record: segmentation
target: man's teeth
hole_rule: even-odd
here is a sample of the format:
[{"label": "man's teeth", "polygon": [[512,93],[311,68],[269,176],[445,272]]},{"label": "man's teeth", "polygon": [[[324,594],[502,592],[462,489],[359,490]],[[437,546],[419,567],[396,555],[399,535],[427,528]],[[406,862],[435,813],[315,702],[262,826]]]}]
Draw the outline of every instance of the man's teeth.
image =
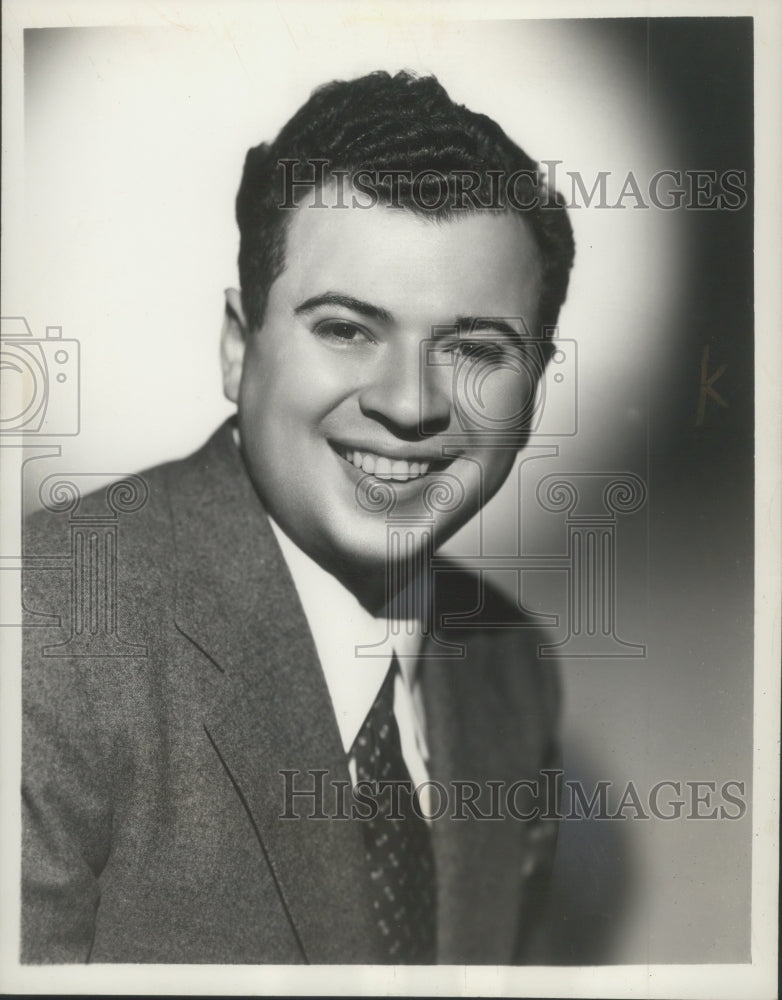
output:
[{"label": "man's teeth", "polygon": [[352,463],[357,469],[382,479],[392,479],[402,481],[406,481],[417,478],[426,474],[430,466],[430,462],[409,462],[405,460],[392,460],[386,457],[353,450],[345,450],[344,456],[348,462]]}]

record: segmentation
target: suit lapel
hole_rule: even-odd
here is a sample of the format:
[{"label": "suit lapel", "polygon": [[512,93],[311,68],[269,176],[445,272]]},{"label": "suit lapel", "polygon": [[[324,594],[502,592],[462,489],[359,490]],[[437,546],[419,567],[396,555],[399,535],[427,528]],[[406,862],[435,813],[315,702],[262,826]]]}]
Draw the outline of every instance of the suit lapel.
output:
[{"label": "suit lapel", "polygon": [[[170,482],[177,555],[176,625],[212,660],[221,673],[214,700],[204,720],[207,731],[249,813],[306,961],[314,963],[378,961],[374,931],[365,918],[371,907],[360,829],[354,822],[310,819],[284,819],[286,780],[297,788],[313,788],[318,780],[310,771],[323,771],[324,813],[332,816],[338,806],[329,791],[332,781],[349,783],[349,773],[327,687],[293,582],[226,424],[198,455],[181,467],[182,474]],[[314,799],[297,798],[292,809],[303,818],[314,812]],[[285,779],[281,772],[301,772]]]},{"label": "suit lapel", "polygon": [[[476,781],[485,790],[487,780],[511,781],[521,775],[512,771],[514,760],[518,761],[518,748],[511,746],[507,704],[493,698],[485,664],[451,660],[425,659],[421,670],[430,752],[430,776],[448,789],[448,813],[432,825],[438,884],[438,961],[443,964],[505,964],[512,963],[519,926],[523,842],[516,823],[493,820],[452,819],[455,800],[454,781]],[[484,793],[479,808],[484,814],[491,811]]]},{"label": "suit lapel", "polygon": [[[555,671],[550,666],[543,672],[536,662],[539,633],[520,617],[516,627],[463,630],[438,626],[440,638],[464,646],[464,658],[442,658],[431,641],[422,649],[421,679],[430,754],[430,776],[448,788],[449,816],[453,815],[455,800],[454,782],[473,781],[482,789],[477,809],[483,814],[501,814],[503,819],[475,819],[466,808],[462,819],[443,818],[433,823],[434,850],[438,871],[438,955],[440,963],[513,963],[518,957],[522,916],[536,900],[535,875],[544,873],[552,857],[556,826],[552,821],[528,822],[508,814],[507,791],[516,781],[540,781],[540,767],[556,765],[548,756],[554,733],[558,700]],[[466,612],[480,604],[488,620],[508,620],[509,608],[489,590],[479,589],[477,579],[457,570],[437,573],[435,592],[438,608],[434,621],[439,622],[441,613]],[[511,798],[513,807],[528,813],[534,804],[521,788]],[[502,784],[498,807],[490,804],[490,781]]]}]

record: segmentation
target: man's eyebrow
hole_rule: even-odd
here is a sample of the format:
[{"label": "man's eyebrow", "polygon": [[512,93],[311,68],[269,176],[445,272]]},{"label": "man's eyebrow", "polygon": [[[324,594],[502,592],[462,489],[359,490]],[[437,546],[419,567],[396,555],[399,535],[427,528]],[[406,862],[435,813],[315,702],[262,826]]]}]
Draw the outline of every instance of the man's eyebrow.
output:
[{"label": "man's eyebrow", "polygon": [[456,318],[455,324],[459,329],[460,333],[466,333],[490,330],[494,331],[517,338],[521,337],[520,331],[512,326],[507,320],[496,317],[481,317],[461,316]]},{"label": "man's eyebrow", "polygon": [[294,313],[299,314],[313,310],[321,306],[337,306],[345,308],[371,319],[390,324],[393,318],[390,312],[383,308],[341,293],[333,292],[327,292],[308,299],[295,308]]}]

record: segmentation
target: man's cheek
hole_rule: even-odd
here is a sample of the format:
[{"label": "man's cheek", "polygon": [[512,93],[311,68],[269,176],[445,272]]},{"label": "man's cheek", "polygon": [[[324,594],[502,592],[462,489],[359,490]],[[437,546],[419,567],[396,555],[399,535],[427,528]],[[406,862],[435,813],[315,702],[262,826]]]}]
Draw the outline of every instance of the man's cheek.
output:
[{"label": "man's cheek", "polygon": [[[532,408],[534,397],[534,387],[529,379],[512,372],[499,372],[489,383],[489,398],[486,406],[497,420],[510,423],[523,418],[524,414]],[[514,429],[513,425],[508,429]]]}]

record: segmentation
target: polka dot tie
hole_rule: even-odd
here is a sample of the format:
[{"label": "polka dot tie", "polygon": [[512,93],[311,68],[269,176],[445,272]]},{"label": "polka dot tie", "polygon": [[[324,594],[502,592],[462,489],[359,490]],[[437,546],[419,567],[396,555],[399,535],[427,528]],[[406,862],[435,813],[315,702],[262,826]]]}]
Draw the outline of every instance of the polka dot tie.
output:
[{"label": "polka dot tie", "polygon": [[[358,781],[357,789],[377,805],[377,816],[361,821],[365,845],[365,855],[371,878],[373,912],[386,957],[395,964],[435,964],[436,888],[434,861],[428,824],[412,809],[413,785],[402,755],[398,726],[393,711],[394,685],[399,666],[395,657],[378,695],[353,745]],[[394,782],[393,787],[377,786],[380,782]]]}]

